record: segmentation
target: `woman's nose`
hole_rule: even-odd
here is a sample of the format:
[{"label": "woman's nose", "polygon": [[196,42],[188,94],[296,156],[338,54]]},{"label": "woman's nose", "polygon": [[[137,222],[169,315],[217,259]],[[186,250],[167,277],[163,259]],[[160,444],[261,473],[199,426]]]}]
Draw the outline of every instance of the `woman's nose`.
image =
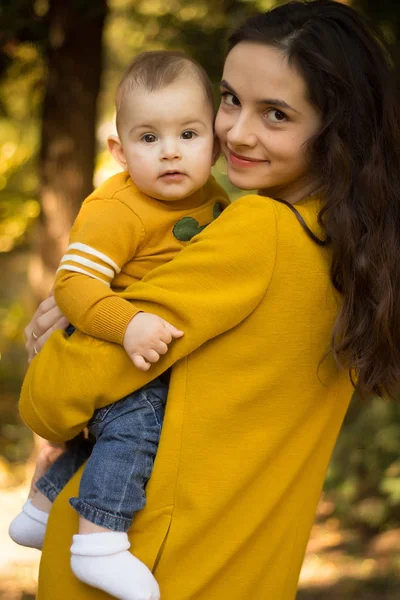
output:
[{"label": "woman's nose", "polygon": [[234,123],[227,133],[227,138],[228,144],[235,146],[254,146],[256,142],[257,138],[256,134],[253,132],[250,119],[246,118],[242,113]]}]

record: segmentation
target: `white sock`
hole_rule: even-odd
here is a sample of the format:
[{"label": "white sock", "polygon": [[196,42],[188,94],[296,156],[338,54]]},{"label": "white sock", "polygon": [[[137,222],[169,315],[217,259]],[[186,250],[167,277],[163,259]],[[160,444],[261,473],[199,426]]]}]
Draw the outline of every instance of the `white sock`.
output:
[{"label": "white sock", "polygon": [[33,506],[31,499],[28,499],[26,503],[23,505],[22,512],[14,518],[9,527],[9,534],[13,541],[20,545],[35,548],[41,550],[45,534],[49,514]]},{"label": "white sock", "polygon": [[130,545],[127,534],[123,532],[109,532],[74,535],[71,550],[71,568],[76,577],[85,583],[108,593],[120,600],[160,600],[160,593],[158,585],[150,570],[138,559],[128,552]]}]

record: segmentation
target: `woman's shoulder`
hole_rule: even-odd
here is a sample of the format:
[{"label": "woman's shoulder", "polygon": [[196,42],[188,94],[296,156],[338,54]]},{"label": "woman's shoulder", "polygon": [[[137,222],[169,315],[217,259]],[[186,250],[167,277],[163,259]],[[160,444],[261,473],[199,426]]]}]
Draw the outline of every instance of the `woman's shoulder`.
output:
[{"label": "woman's shoulder", "polygon": [[249,219],[260,217],[264,214],[267,215],[273,215],[275,220],[280,221],[293,221],[293,214],[299,213],[305,215],[309,219],[316,222],[320,211],[323,205],[320,197],[316,196],[311,196],[294,205],[266,196],[252,193],[240,197],[233,201],[225,212],[240,212],[248,215]]},{"label": "woman's shoulder", "polygon": [[261,219],[267,216],[274,219],[274,201],[270,198],[264,197],[255,193],[251,193],[240,197],[232,201],[228,208],[223,213],[235,214],[237,216],[240,212],[240,218],[250,221],[256,219]]},{"label": "woman's shoulder", "polygon": [[[323,199],[317,195],[310,196],[293,205],[273,198],[254,193],[242,196],[233,202],[225,211],[247,231],[256,228],[270,233],[274,230],[276,238],[285,241],[290,238],[301,244],[311,241],[318,242],[325,239],[325,233],[319,222],[318,217],[323,205]],[[321,247],[326,244],[322,243]]]},{"label": "woman's shoulder", "polygon": [[[288,203],[271,197],[265,196],[256,193],[252,193],[241,196],[232,201],[230,207],[241,207],[245,208],[251,206],[259,208],[261,210],[269,211],[274,210],[278,214],[287,214],[286,208]],[[311,196],[310,196],[293,205],[296,210],[302,211],[319,212],[323,205],[323,198],[316,194]]]},{"label": "woman's shoulder", "polygon": [[262,209],[266,208],[267,211],[271,206],[274,201],[270,198],[260,195],[256,193],[251,193],[239,197],[231,202],[231,207],[236,206],[245,207],[249,205],[258,206]]},{"label": "woman's shoulder", "polygon": [[250,236],[257,235],[257,230],[260,235],[266,230],[276,229],[276,216],[273,204],[273,200],[253,193],[241,197],[233,201],[223,212],[218,219],[221,226],[229,227],[242,230],[243,235]]}]

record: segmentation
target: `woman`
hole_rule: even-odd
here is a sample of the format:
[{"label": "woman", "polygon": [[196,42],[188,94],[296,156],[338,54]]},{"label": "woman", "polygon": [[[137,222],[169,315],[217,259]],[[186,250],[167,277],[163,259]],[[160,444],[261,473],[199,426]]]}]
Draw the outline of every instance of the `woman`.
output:
[{"label": "woman", "polygon": [[[103,406],[140,387],[174,364],[163,432],[154,471],[147,489],[147,506],[135,519],[131,534],[132,551],[154,570],[164,600],[241,600],[254,597],[277,600],[294,600],[301,564],[328,462],[352,393],[351,376],[362,394],[396,393],[400,379],[400,289],[399,118],[387,54],[351,8],[328,0],[309,3],[294,2],[250,19],[232,35],[221,84],[222,98],[216,125],[232,183],[244,189],[259,189],[259,195],[241,197],[171,262],[155,270],[125,293],[144,311],[155,313],[186,332],[148,372],[137,372],[122,349],[75,333],[69,342],[61,331],[56,332],[31,364],[21,396],[21,414],[36,431],[52,441],[69,439],[82,429],[93,411],[92,397]],[[79,475],[72,480],[54,505],[44,546],[38,600],[106,598],[104,594],[80,584],[69,571],[69,541],[77,526],[77,517],[67,503],[79,486]],[[38,351],[49,327],[62,318],[50,299],[50,311],[33,320],[27,334],[34,332]],[[47,374],[48,357],[57,351],[62,367]],[[46,376],[48,383],[46,391],[36,384]]]}]

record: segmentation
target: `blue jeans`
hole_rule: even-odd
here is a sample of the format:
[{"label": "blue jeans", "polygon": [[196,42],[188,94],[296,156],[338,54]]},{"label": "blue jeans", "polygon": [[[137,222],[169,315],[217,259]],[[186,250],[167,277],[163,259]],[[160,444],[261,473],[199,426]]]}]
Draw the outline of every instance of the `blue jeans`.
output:
[{"label": "blue jeans", "polygon": [[80,437],[73,440],[66,452],[57,459],[47,472],[35,485],[52,502],[77,470],[87,460],[80,484],[79,497],[70,499],[71,506],[83,517],[91,522],[114,531],[127,531],[130,527],[135,513],[145,506],[145,486],[151,474],[158,446],[168,390],[168,385],[158,378],[139,390],[114,403],[96,411],[88,426],[90,435],[95,442]]}]

